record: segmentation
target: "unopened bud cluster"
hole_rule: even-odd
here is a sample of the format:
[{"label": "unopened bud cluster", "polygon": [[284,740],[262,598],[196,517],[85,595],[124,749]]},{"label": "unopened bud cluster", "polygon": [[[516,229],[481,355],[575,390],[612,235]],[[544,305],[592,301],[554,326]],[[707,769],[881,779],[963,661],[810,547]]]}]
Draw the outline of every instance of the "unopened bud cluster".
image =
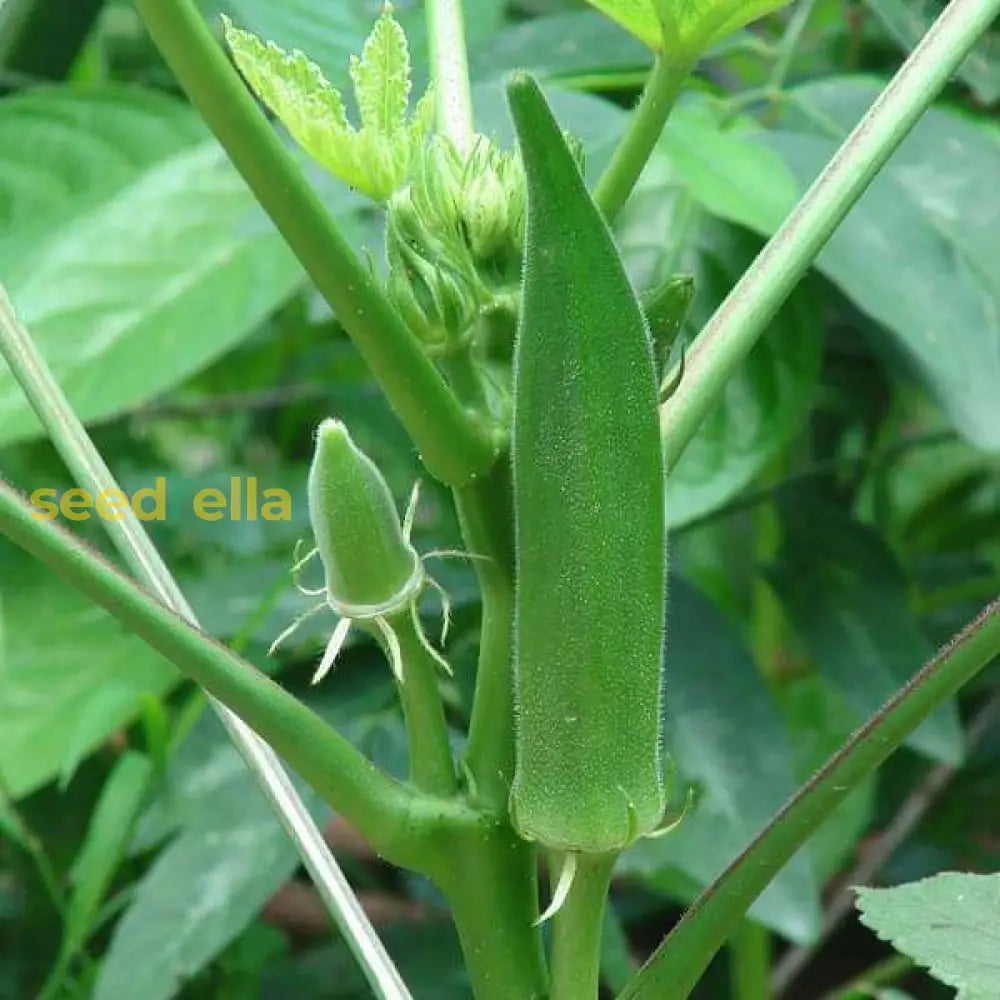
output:
[{"label": "unopened bud cluster", "polygon": [[524,242],[526,199],[523,169],[518,155],[501,151],[485,138],[479,136],[468,154],[461,154],[448,139],[439,135],[425,146],[410,183],[389,201],[387,223],[387,253],[390,271],[389,293],[405,319],[430,349],[448,350],[464,344],[479,312],[498,290],[518,283]]}]

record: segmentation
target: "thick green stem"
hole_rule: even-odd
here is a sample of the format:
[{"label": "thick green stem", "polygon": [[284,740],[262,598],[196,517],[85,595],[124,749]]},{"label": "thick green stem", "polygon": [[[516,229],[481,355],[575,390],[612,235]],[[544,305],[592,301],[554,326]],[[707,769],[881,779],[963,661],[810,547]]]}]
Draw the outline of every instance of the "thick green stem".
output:
[{"label": "thick green stem", "polygon": [[443,876],[435,879],[450,904],[461,944],[475,1000],[548,1000],[547,976],[540,934],[535,924],[538,914],[537,861],[533,846],[519,839],[505,821],[484,830],[480,836],[441,840]]},{"label": "thick green stem", "polygon": [[600,949],[605,908],[616,854],[592,855],[581,854],[577,857],[575,873],[568,897],[554,918],[551,965],[552,971],[551,1000],[597,1000],[600,968]]},{"label": "thick green stem", "polygon": [[951,697],[995,657],[1000,655],[1000,602],[999,598],[931,660],[796,793],[738,858],[702,894],[620,996],[618,1000],[658,1000],[665,995],[677,1000],[688,997],[716,952],[739,925],[748,908],[778,872],[863,778],[871,774],[935,708]]},{"label": "thick green stem", "polygon": [[404,680],[399,688],[406,726],[410,761],[410,779],[415,786],[432,794],[447,797],[457,792],[457,782],[454,761],[452,757],[444,711],[436,680],[439,667],[421,641],[410,610],[393,615],[389,620],[400,644]]},{"label": "thick green stem", "polygon": [[426,11],[433,79],[437,106],[437,127],[463,152],[469,149],[474,134],[470,84],[464,30],[464,23],[461,0],[427,0]]},{"label": "thick green stem", "polygon": [[661,408],[661,425],[668,468],[672,468],[733,374],[831,235],[1000,10],[1000,0],[953,0],[743,276],[701,332],[686,355],[686,370],[679,386]]},{"label": "thick green stem", "polygon": [[109,613],[261,733],[301,776],[368,838],[375,849],[396,863],[421,870],[426,866],[429,839],[438,825],[465,825],[476,817],[460,805],[416,794],[412,789],[389,778],[310,709],[246,661],[192,626],[146,593],[84,544],[60,527],[37,520],[33,508],[6,483],[0,479],[0,531]]},{"label": "thick green stem", "polygon": [[770,981],[771,965],[771,937],[768,929],[748,919],[744,919],[729,941],[730,972],[733,1000],[771,1000],[772,994]]},{"label": "thick green stem", "polygon": [[384,295],[369,267],[353,252],[218,45],[191,0],[136,0],[136,5],[152,37],[180,83],[345,328],[414,441],[430,474],[454,486],[490,469],[496,446],[490,434],[468,417],[416,339]]},{"label": "thick green stem", "polygon": [[506,812],[514,764],[514,729],[512,654],[513,603],[513,522],[508,461],[502,456],[488,477],[454,492],[465,544],[471,554],[487,557],[474,559],[482,597],[482,615],[477,680],[465,758],[468,769],[475,781],[475,799],[496,812]]},{"label": "thick green stem", "polygon": [[654,149],[684,83],[694,65],[686,60],[676,61],[660,54],[652,70],[639,103],[634,112],[625,135],[615,151],[610,162],[594,188],[593,198],[607,220],[612,222],[624,206]]}]

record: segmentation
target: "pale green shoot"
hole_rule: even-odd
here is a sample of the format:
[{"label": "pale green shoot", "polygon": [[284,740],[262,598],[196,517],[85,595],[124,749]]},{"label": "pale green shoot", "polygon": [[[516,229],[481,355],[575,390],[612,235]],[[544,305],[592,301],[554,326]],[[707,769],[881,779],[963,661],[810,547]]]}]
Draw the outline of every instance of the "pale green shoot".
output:
[{"label": "pale green shoot", "polygon": [[223,15],[224,32],[235,61],[251,88],[285,126],[298,144],[329,172],[377,202],[384,202],[408,180],[414,160],[433,124],[434,109],[429,91],[417,102],[412,115],[408,115],[411,86],[411,66],[406,36],[387,7],[378,19],[359,56],[352,56],[350,71],[361,124],[356,128],[348,119],[342,96],[327,80],[318,66],[299,50],[288,52],[234,25]]}]

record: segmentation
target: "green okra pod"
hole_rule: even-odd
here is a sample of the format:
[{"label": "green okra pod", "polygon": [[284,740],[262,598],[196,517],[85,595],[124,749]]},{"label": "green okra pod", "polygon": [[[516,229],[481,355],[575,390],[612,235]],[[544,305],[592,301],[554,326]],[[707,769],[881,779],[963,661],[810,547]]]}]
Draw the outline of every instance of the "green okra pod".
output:
[{"label": "green okra pod", "polygon": [[664,478],[657,417],[657,380],[650,332],[607,226],[590,198],[578,166],[535,81],[521,74],[509,84],[508,95],[527,177],[528,209],[522,314],[515,348],[513,458],[517,567],[515,610],[516,763],[511,802],[512,818],[522,835],[555,849],[598,853],[616,850],[657,826],[664,810],[660,711],[665,589]]}]

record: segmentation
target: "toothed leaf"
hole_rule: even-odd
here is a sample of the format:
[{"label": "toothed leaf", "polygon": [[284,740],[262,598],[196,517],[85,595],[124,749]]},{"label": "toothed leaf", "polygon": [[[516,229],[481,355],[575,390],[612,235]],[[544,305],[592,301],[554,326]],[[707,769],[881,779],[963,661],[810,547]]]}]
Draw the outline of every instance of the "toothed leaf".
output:
[{"label": "toothed leaf", "polygon": [[387,11],[380,16],[365,44],[360,58],[352,57],[350,70],[360,114],[363,130],[390,136],[404,129],[411,85],[409,54],[405,34],[399,25]]}]

